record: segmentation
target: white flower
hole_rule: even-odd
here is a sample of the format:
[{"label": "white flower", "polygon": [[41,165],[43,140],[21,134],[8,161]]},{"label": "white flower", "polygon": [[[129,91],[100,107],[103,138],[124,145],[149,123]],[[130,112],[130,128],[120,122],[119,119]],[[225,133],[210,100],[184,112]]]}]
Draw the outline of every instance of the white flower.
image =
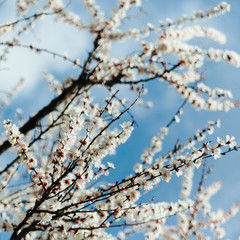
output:
[{"label": "white flower", "polygon": [[125,240],[126,238],[126,236],[124,232],[122,231],[121,230],[118,234],[118,238],[121,240]]},{"label": "white flower", "polygon": [[212,154],[215,160],[216,159],[221,157],[221,153],[222,151],[219,147],[217,148],[216,144],[212,149]]},{"label": "white flower", "polygon": [[236,144],[235,137],[232,136],[231,138],[228,134],[226,137],[226,145],[227,143],[230,148],[231,148],[235,147],[237,143]]},{"label": "white flower", "polygon": [[169,182],[170,181],[172,176],[172,172],[169,170],[164,168],[161,172],[163,174],[161,176],[164,181]]},{"label": "white flower", "polygon": [[143,165],[139,163],[137,163],[136,165],[135,163],[134,170],[137,174],[138,173],[143,171]]},{"label": "white flower", "polygon": [[114,164],[110,162],[107,162],[109,168],[115,168]]},{"label": "white flower", "polygon": [[125,123],[119,125],[123,128],[123,130],[126,132],[132,132],[133,128],[133,127],[131,122],[123,122]]},{"label": "white flower", "polygon": [[220,228],[218,227],[215,232],[214,236],[218,239],[223,239],[226,233],[224,228]]},{"label": "white flower", "polygon": [[169,134],[168,133],[168,130],[170,130],[166,127],[164,127],[159,130],[165,135]]},{"label": "white flower", "polygon": [[153,159],[152,160],[152,156],[149,156],[151,155],[147,152],[146,152],[141,155],[141,159],[144,163],[149,164],[151,164]]},{"label": "white flower", "polygon": [[226,141],[225,140],[218,137],[217,136],[217,141],[219,145],[225,146],[226,145]]},{"label": "white flower", "polygon": [[177,123],[181,122],[180,121],[180,117],[179,119],[178,115],[175,115],[174,117],[174,121]]},{"label": "white flower", "polygon": [[202,162],[202,158],[196,158],[198,159],[194,160],[194,165],[197,167],[195,168],[199,168],[201,166]]}]

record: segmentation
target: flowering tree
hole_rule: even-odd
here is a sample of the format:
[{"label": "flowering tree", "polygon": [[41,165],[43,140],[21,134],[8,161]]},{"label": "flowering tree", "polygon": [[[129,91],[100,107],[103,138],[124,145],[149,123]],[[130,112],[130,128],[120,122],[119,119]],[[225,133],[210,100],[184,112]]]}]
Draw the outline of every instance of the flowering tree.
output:
[{"label": "flowering tree", "polygon": [[[219,88],[211,88],[204,82],[204,69],[207,61],[223,61],[236,67],[240,67],[240,56],[233,51],[217,49],[212,47],[206,49],[199,44],[195,45],[190,43],[194,38],[201,37],[223,44],[226,40],[224,34],[215,29],[193,24],[196,21],[200,21],[224,14],[230,10],[230,4],[223,2],[204,11],[198,11],[190,16],[185,15],[179,19],[162,21],[159,25],[145,24],[137,28],[131,26],[131,22],[140,18],[144,11],[140,0],[125,0],[113,1],[113,6],[109,12],[104,13],[94,0],[82,0],[81,13],[87,10],[86,22],[71,6],[75,3],[58,0],[41,1],[37,0],[16,0],[18,19],[1,25],[0,32],[4,37],[1,43],[1,62],[8,61],[8,52],[20,47],[38,54],[61,59],[75,67],[78,75],[76,77],[68,76],[60,82],[50,73],[42,73],[55,95],[51,101],[30,117],[23,117],[19,109],[16,118],[3,120],[3,133],[1,137],[0,152],[7,160],[1,164],[0,224],[2,231],[8,232],[11,239],[123,239],[137,232],[142,232],[147,239],[188,239],[193,236],[197,239],[209,239],[212,231],[217,239],[223,239],[225,232],[221,225],[238,212],[238,203],[227,212],[211,210],[210,198],[221,188],[221,183],[217,182],[207,187],[203,186],[204,178],[211,172],[206,166],[206,161],[211,158],[217,159],[230,152],[238,150],[235,137],[227,135],[225,139],[217,138],[215,142],[207,141],[206,136],[214,133],[214,128],[220,126],[220,121],[209,121],[205,127],[192,134],[187,141],[179,140],[168,149],[162,149],[162,143],[173,124],[179,122],[184,106],[188,104],[197,110],[220,111],[229,111],[237,106],[230,91]],[[130,111],[139,104],[144,112],[146,107],[151,107],[151,102],[143,102],[143,97],[147,92],[148,83],[158,81],[166,83],[182,97],[183,101],[170,121],[151,139],[150,144],[143,152],[138,163],[134,164],[132,173],[123,179],[113,175],[114,182],[106,180],[102,185],[101,179],[114,173],[114,158],[108,156],[114,154],[118,146],[128,140],[138,121]],[[22,38],[26,31],[30,31],[39,20],[48,23],[50,17],[74,27],[80,32],[87,31],[91,36],[92,42],[86,58],[80,59],[45,48],[40,48]],[[145,201],[143,195],[160,185],[163,181],[169,182],[175,174],[182,183],[179,200],[175,202],[165,202],[152,199]],[[113,56],[112,47],[128,42],[134,45],[135,49],[122,57]],[[195,195],[191,194],[193,181],[194,169],[202,167],[201,180]],[[2,101],[0,110],[3,111],[20,85],[25,82],[22,78],[17,85]],[[96,101],[91,91],[102,91],[109,92],[103,101]],[[124,97],[118,96],[126,85],[131,90]],[[167,220],[172,216],[176,216],[176,225],[170,225]],[[15,156],[7,155],[10,150]],[[125,160],[129,161],[126,153]]]}]

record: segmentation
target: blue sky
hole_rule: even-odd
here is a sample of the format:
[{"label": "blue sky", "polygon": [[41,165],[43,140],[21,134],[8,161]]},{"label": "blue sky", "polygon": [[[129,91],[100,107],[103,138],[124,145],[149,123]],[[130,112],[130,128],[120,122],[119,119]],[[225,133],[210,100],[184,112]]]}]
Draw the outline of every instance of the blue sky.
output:
[{"label": "blue sky", "polygon": [[[0,71],[0,90],[9,90],[21,76],[25,76],[28,80],[17,96],[13,100],[8,109],[3,112],[1,120],[8,118],[13,118],[15,108],[19,107],[23,109],[26,117],[46,105],[53,96],[48,90],[47,84],[42,79],[42,72],[47,71],[55,75],[60,81],[69,75],[77,76],[79,73],[78,69],[73,69],[71,64],[64,62],[60,59],[54,59],[50,56],[45,54],[38,56],[25,49],[12,49],[7,62],[1,63],[0,67],[9,69]],[[154,134],[170,120],[180,104],[183,100],[171,89],[164,83],[154,82],[146,85],[149,91],[144,98],[153,102],[154,108],[147,110],[135,107],[132,111],[138,124],[130,140],[124,145],[119,147],[115,156],[111,157],[118,168],[114,172],[113,182],[117,174],[120,179],[132,172],[133,164],[140,160],[140,156]],[[62,24],[49,20],[47,24],[39,22],[34,29],[22,38],[26,43],[34,42],[36,46],[43,47],[59,53],[69,52],[72,58],[79,58],[82,62],[91,46],[88,33],[84,31],[80,33],[75,29],[71,27],[62,28]],[[172,126],[169,135],[164,143],[163,153],[173,146],[179,137],[184,141],[198,129],[204,127],[208,120],[214,120],[221,119],[222,125],[210,139],[214,140],[217,136],[225,138],[226,134],[235,136],[240,143],[240,130],[239,126],[240,108],[236,109],[228,113],[220,112],[215,113],[200,111],[196,112],[191,106],[186,106],[180,123]],[[232,153],[218,160],[209,159],[209,166],[214,165],[214,170],[207,180],[206,185],[220,179],[223,183],[223,188],[212,200],[214,210],[223,207],[226,211],[236,201],[240,201],[240,196],[239,153]],[[144,1],[145,13],[139,18],[128,24],[140,26],[145,22],[156,23],[168,17],[174,19],[179,18],[183,13],[191,15],[194,10],[205,9],[212,5],[216,5],[220,1],[210,0],[212,1],[196,0],[192,1],[184,0],[179,1],[175,0],[165,1],[157,0]],[[209,45],[225,49],[230,49],[240,53],[239,41],[240,37],[239,27],[240,21],[240,1],[232,0],[232,11],[223,16],[214,18],[203,22],[198,21],[197,24],[214,27],[226,34],[228,42],[222,46],[211,43]],[[206,68],[205,75],[207,84],[231,90],[235,99],[240,101],[240,85],[239,76],[240,70],[223,63],[209,63]],[[162,184],[145,198],[150,199],[153,195],[159,200],[176,201],[178,197],[180,179],[174,178],[171,182]],[[236,239],[240,233],[239,229],[240,215],[239,214],[226,224],[227,236],[231,239]],[[16,19],[14,11],[10,10],[14,1],[7,1],[0,11],[0,23]],[[123,42],[120,48],[113,49],[113,55],[119,56],[132,50],[133,46]],[[80,13],[80,16],[85,16],[79,4],[75,1],[72,7],[76,13]],[[108,0],[99,1],[107,11],[110,6]],[[127,89],[122,88],[119,94],[123,95],[129,93]],[[196,171],[195,184],[199,181],[199,171]],[[100,98],[99,90],[93,92]]]}]

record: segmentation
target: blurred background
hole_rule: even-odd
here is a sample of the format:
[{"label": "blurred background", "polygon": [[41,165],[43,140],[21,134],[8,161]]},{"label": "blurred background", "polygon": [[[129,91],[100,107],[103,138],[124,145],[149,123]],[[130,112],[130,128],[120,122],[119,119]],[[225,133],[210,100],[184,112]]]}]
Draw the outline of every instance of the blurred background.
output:
[{"label": "blurred background", "polygon": [[[27,80],[7,108],[1,112],[1,121],[5,119],[14,119],[17,107],[23,110],[23,116],[27,119],[48,103],[56,94],[49,91],[47,82],[43,80],[43,72],[49,72],[60,82],[70,75],[76,77],[80,74],[80,69],[74,68],[72,64],[59,58],[43,53],[38,55],[28,49],[14,47],[10,51],[6,61],[0,61],[0,100],[6,96],[6,92],[10,91],[23,76]],[[158,133],[159,129],[167,124],[171,119],[180,105],[183,101],[175,91],[162,82],[155,81],[145,85],[148,90],[147,95],[143,96],[143,100],[153,102],[153,108],[147,109],[137,106],[130,110],[138,125],[135,129],[130,139],[126,144],[120,146],[117,150],[117,154],[109,157],[116,167],[106,181],[115,182],[134,172],[133,167],[136,162],[140,162],[140,157],[152,137]],[[64,55],[67,51],[72,59],[79,58],[82,64],[92,47],[92,39],[87,30],[79,31],[75,28],[60,21],[56,22],[52,16],[47,16],[42,20],[36,21],[35,27],[27,33],[20,36],[21,41],[27,44],[33,44],[38,47],[47,49]],[[240,129],[239,125],[240,109],[237,108],[229,112],[216,112],[196,111],[189,105],[185,105],[180,123],[172,125],[169,134],[163,144],[163,154],[167,153],[169,149],[173,148],[178,138],[183,143],[199,129],[203,128],[209,120],[221,120],[221,128],[216,130],[207,140],[215,141],[217,137],[225,138],[226,135],[235,136],[238,144],[240,139]],[[209,158],[206,165],[215,167],[212,173],[205,181],[205,186],[218,180],[222,180],[223,188],[212,199],[212,206],[214,210],[222,207],[226,212],[236,201],[240,201],[240,156],[238,152],[233,152],[217,160]],[[177,19],[183,14],[192,15],[194,10],[203,10],[220,3],[216,0],[207,1],[201,0],[190,1],[186,0],[172,0],[168,1],[158,0],[143,1],[142,7],[144,11],[140,16],[125,24],[122,28],[134,27],[138,28],[147,23],[158,24],[160,20],[165,20],[166,18]],[[205,21],[197,21],[197,24],[215,28],[226,34],[227,42],[223,46],[210,41],[196,40],[199,44],[204,42],[204,48],[212,47],[232,50],[240,53],[239,41],[240,37],[239,25],[240,21],[240,1],[235,0],[231,2],[231,12]],[[208,62],[204,68],[205,83],[212,87],[218,87],[231,90],[235,100],[240,100],[240,83],[239,76],[240,70],[223,62],[216,63]],[[143,197],[142,201],[149,201],[155,195],[155,201],[166,201],[177,202],[182,178],[174,177],[169,183],[161,182],[158,188]],[[16,11],[16,1],[2,1],[3,3],[0,8],[0,25],[17,20]],[[120,58],[132,52],[139,44],[132,40],[128,40],[112,47],[112,55]],[[240,212],[235,217],[225,224],[227,233],[226,238],[235,239],[240,235]],[[81,1],[72,0],[68,8],[78,14],[85,22],[90,16],[84,11]],[[101,101],[109,94],[105,88],[93,88],[92,95],[96,97],[96,101]],[[115,1],[105,0],[98,0],[97,2],[109,17],[109,12]],[[195,171],[193,193],[196,192],[201,175],[201,168]],[[129,87],[116,86],[115,90],[120,89],[119,98],[129,94]],[[7,34],[0,37],[0,42],[10,40],[14,34]],[[5,154],[3,159],[1,159],[0,168],[8,161]],[[130,239],[144,239],[141,235],[137,234]],[[37,12],[37,8],[32,10],[27,16]],[[150,36],[146,41],[155,40],[154,36]],[[174,223],[174,219],[169,219],[169,223]],[[133,16],[138,10],[130,12]],[[4,49],[1,45],[0,52]],[[0,235],[0,239],[5,239]]]}]

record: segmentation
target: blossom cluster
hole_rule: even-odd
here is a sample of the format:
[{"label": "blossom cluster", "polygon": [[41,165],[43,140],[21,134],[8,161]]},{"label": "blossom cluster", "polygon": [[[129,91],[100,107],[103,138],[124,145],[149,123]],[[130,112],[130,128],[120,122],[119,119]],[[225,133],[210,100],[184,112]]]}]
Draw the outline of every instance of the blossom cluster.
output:
[{"label": "blossom cluster", "polygon": [[27,143],[21,138],[23,138],[23,134],[21,134],[18,128],[14,123],[13,125],[11,120],[4,120],[3,122],[3,126],[5,131],[7,134],[8,141],[14,146],[16,147],[17,151],[17,155],[26,163],[27,167],[30,172],[35,169],[35,168],[37,165],[37,161],[29,149]]}]

